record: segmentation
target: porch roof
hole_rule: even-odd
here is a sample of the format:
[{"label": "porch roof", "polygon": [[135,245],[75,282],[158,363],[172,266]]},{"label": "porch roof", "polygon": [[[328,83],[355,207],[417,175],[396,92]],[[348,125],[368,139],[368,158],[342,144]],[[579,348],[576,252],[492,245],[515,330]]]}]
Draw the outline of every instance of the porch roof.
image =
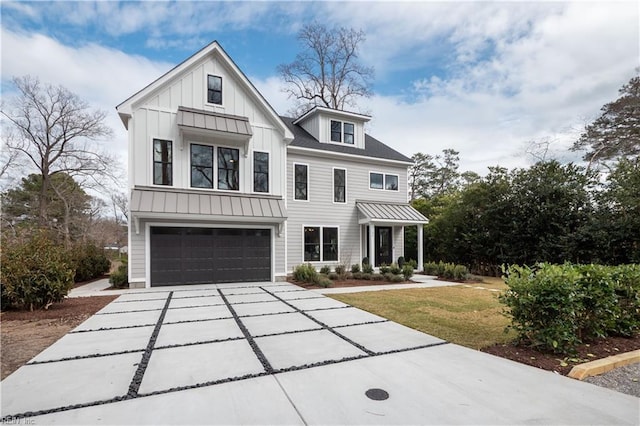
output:
[{"label": "porch roof", "polygon": [[376,201],[364,201],[356,200],[356,205],[360,215],[359,223],[383,223],[400,225],[405,224],[415,225],[428,223],[428,219],[409,204],[405,203],[380,202]]}]

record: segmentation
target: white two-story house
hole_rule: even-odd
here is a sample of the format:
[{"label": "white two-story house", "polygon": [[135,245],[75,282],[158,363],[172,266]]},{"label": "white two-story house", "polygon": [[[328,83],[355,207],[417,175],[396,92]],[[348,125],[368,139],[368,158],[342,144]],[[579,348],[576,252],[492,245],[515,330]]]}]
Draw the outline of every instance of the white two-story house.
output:
[{"label": "white two-story house", "polygon": [[270,281],[282,279],[298,264],[309,262],[317,266],[360,263],[366,256],[374,266],[395,261],[403,254],[404,226],[418,226],[419,269],[422,269],[422,226],[427,220],[407,203],[407,170],[410,159],[366,134],[364,128],[369,116],[317,107],[298,118],[280,117],[217,42],[213,42],[116,107],[129,135],[129,162],[128,173],[130,194],[129,257],[129,280],[132,287],[251,281]]}]

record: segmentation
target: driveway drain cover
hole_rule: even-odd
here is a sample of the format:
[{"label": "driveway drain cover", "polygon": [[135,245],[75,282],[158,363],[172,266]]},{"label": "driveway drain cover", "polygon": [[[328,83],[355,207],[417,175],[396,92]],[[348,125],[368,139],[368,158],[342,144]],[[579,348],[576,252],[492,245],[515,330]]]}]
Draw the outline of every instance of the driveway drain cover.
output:
[{"label": "driveway drain cover", "polygon": [[389,398],[389,393],[381,389],[375,388],[373,388],[366,391],[365,394],[367,397],[373,400],[380,401],[385,400]]}]

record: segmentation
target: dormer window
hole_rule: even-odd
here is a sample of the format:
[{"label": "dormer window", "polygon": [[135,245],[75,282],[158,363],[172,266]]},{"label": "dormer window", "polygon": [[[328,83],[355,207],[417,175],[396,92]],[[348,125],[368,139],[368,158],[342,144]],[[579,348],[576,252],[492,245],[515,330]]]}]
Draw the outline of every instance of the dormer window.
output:
[{"label": "dormer window", "polygon": [[208,75],[207,82],[207,102],[213,104],[222,105],[222,78],[218,76]]},{"label": "dormer window", "polygon": [[354,123],[344,123],[340,121],[335,120],[331,120],[331,142],[343,142],[347,144],[354,144]]}]

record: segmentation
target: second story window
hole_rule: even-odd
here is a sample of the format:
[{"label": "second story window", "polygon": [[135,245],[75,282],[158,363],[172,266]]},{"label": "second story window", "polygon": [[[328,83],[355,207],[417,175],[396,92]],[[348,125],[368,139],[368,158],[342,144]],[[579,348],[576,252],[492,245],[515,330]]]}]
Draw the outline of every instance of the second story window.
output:
[{"label": "second story window", "polygon": [[333,172],[334,197],[334,202],[339,203],[346,203],[346,169],[334,169]]},{"label": "second story window", "polygon": [[398,191],[398,175],[387,174],[371,172],[370,175],[370,189],[386,190],[393,191]]},{"label": "second story window", "polygon": [[212,146],[192,144],[191,147],[191,187],[198,188],[213,188],[213,184],[214,150]]},{"label": "second story window", "polygon": [[294,164],[294,200],[301,200],[305,201],[308,200],[308,166],[301,164]]},{"label": "second story window", "polygon": [[254,162],[254,192],[269,192],[269,154],[265,152],[254,152],[253,156]]},{"label": "second story window", "polygon": [[237,149],[218,147],[218,159],[217,163],[218,169],[218,189],[225,190],[239,190],[239,150]]},{"label": "second story window", "polygon": [[154,185],[172,185],[172,141],[155,139],[153,141],[153,181]]},{"label": "second story window", "polygon": [[222,105],[222,78],[218,76],[208,75],[207,82],[207,102],[213,104]]}]

